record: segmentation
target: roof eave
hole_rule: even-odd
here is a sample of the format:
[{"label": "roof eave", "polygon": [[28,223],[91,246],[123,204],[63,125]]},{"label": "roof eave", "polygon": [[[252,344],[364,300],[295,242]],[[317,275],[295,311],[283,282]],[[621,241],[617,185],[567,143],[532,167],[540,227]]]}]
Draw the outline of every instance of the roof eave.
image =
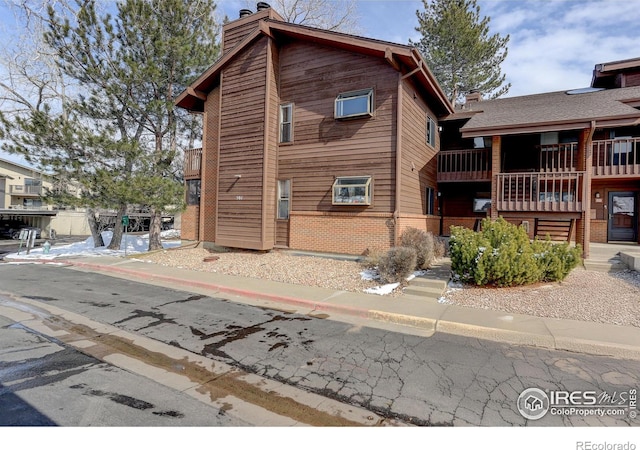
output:
[{"label": "roof eave", "polygon": [[517,124],[505,126],[493,127],[476,127],[465,129],[466,125],[461,128],[462,137],[466,138],[481,137],[497,135],[506,135],[536,133],[591,128],[594,121],[596,128],[619,126],[631,126],[640,124],[640,114],[634,115],[596,118],[592,119],[583,119],[575,121],[559,121],[531,124]]},{"label": "roof eave", "polygon": [[202,112],[204,108],[204,101],[207,95],[211,90],[210,86],[215,86],[221,70],[227,64],[248,45],[266,32],[263,27],[258,27],[235,46],[228,52],[222,56],[208,69],[178,96],[175,101],[176,106],[184,108],[190,111],[198,112]]}]

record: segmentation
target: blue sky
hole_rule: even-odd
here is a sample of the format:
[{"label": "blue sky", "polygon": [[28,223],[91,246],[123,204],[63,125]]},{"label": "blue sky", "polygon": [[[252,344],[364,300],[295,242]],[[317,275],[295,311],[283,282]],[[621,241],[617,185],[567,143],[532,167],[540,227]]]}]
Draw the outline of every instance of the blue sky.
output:
[{"label": "blue sky", "polygon": [[[510,36],[508,56],[501,68],[513,86],[507,96],[514,96],[585,87],[590,84],[592,72],[595,64],[640,56],[640,4],[635,0],[479,0],[480,14],[491,18],[490,32]],[[418,40],[416,10],[424,10],[422,0],[358,0],[358,14],[363,36],[404,44],[408,43],[409,39]],[[219,4],[219,10],[233,19],[237,18],[239,9],[247,6],[245,0],[222,0]]]},{"label": "blue sky", "polygon": [[[510,34],[508,57],[501,67],[512,87],[507,96],[523,95],[584,87],[590,84],[594,64],[640,56],[640,8],[637,0],[478,0],[482,16],[490,16],[491,33]],[[411,39],[418,40],[416,10],[424,8],[421,0],[357,0],[361,35],[368,37],[405,44]],[[233,20],[237,18],[239,9],[246,7],[246,0],[222,0],[218,2],[218,11]],[[0,0],[0,14],[4,21],[8,20],[6,5]],[[7,40],[7,34],[0,32],[0,39]],[[6,157],[0,150],[0,157]]]}]

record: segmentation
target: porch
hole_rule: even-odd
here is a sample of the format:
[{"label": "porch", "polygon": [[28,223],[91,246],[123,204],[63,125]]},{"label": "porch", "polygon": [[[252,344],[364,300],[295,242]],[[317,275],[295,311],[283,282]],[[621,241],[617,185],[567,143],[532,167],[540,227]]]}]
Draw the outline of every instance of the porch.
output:
[{"label": "porch", "polygon": [[564,172],[554,173],[538,172],[536,173],[506,173],[496,175],[497,189],[497,203],[494,207],[497,211],[532,212],[558,212],[571,213],[583,211],[583,188],[584,172]]},{"label": "porch", "polygon": [[586,269],[604,272],[615,272],[628,269],[630,267],[622,260],[629,261],[624,255],[630,255],[640,259],[640,245],[628,244],[592,243],[590,245],[590,252],[588,257],[584,261],[584,265]]},{"label": "porch", "polygon": [[[593,178],[621,177],[640,177],[640,137],[592,140],[592,156],[591,173]],[[542,145],[526,145],[518,151],[520,161],[507,161],[507,167],[502,168],[504,172],[523,172],[558,173],[577,172],[579,168],[579,142],[572,142]],[[438,152],[438,182],[475,181],[490,181],[492,174],[492,151],[489,147],[479,149],[451,150]],[[530,151],[535,154],[535,159],[528,156]]]},{"label": "porch", "polygon": [[183,171],[184,169],[184,180],[198,179],[202,178],[201,177],[202,148],[195,148],[193,149],[185,150]]}]

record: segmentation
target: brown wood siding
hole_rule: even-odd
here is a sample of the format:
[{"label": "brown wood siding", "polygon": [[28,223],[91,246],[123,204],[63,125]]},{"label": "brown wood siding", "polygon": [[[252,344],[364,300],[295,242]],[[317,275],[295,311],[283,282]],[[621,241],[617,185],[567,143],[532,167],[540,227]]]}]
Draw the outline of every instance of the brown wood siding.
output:
[{"label": "brown wood siding", "polygon": [[[440,143],[438,130],[437,117],[417,94],[413,85],[405,80],[402,85],[402,122],[403,126],[402,135],[402,148],[400,201],[399,212],[413,214],[426,214],[426,188],[431,187],[435,189],[437,185],[436,173],[437,167],[437,153]],[[436,123],[435,147],[431,147],[426,142],[427,113]]]},{"label": "brown wood siding", "polygon": [[208,242],[215,242],[216,236],[218,191],[217,176],[219,157],[220,94],[220,88],[217,87],[209,93],[205,104],[204,119],[204,138],[202,154],[201,185],[200,215],[199,222],[199,239]]},{"label": "brown wood siding", "polygon": [[289,232],[290,220],[277,220],[276,225],[276,245],[285,247],[289,247]]},{"label": "brown wood siding", "polygon": [[[292,211],[379,212],[392,212],[394,207],[395,177],[395,161],[397,90],[397,72],[382,60],[375,58],[304,42],[296,42],[280,47],[280,102],[294,104],[293,131],[294,143],[280,145],[278,178],[292,180]],[[373,179],[373,201],[371,207],[333,206],[331,192],[334,178],[338,176],[358,176],[371,175]],[[334,100],[339,93],[358,90],[367,88],[374,88],[374,117],[340,121],[334,119]]]},{"label": "brown wood siding", "polygon": [[224,30],[223,41],[223,54],[227,53],[245,37],[258,27],[258,23],[254,20],[231,28],[227,28]]},{"label": "brown wood siding", "polygon": [[273,40],[268,40],[267,55],[267,83],[265,121],[264,139],[265,139],[263,170],[263,248],[272,248],[276,239],[276,212],[277,202],[276,198],[277,186],[277,141],[279,112],[278,77],[279,54],[277,46]]},{"label": "brown wood siding", "polygon": [[262,38],[243,52],[223,70],[221,86],[222,93],[221,104],[220,148],[218,204],[218,218],[216,242],[222,245],[237,246],[241,243],[244,248],[262,248],[262,220],[265,107],[267,59],[267,38]]},{"label": "brown wood siding", "polygon": [[[604,180],[592,180],[591,189],[591,205],[590,218],[597,220],[608,220],[608,209],[610,206],[608,205],[609,195],[610,192],[640,192],[640,181],[636,180],[630,181],[608,179]],[[595,196],[596,191],[600,193],[600,202],[596,201]]]},{"label": "brown wood siding", "polygon": [[640,86],[640,72],[636,72],[638,73],[629,73],[625,75],[625,87]]}]

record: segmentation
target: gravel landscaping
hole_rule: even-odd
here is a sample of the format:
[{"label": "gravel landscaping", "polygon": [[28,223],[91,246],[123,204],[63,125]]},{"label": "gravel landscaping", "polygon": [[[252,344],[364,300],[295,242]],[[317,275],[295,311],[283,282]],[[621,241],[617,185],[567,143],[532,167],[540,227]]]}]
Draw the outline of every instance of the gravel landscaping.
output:
[{"label": "gravel landscaping", "polygon": [[[640,327],[640,274],[636,272],[603,273],[577,268],[562,282],[507,288],[483,288],[471,286],[457,286],[453,283],[440,302],[462,306],[533,315],[541,317],[561,318]],[[242,251],[223,253],[213,253],[201,248],[167,250],[143,256],[146,261],[168,266],[276,281],[295,284],[358,292],[379,285],[376,281],[363,280],[360,273],[364,269],[357,262],[307,256],[298,256],[285,251],[258,252]],[[402,301],[401,291],[391,294],[397,301]],[[213,257],[210,261],[203,261]]]}]

